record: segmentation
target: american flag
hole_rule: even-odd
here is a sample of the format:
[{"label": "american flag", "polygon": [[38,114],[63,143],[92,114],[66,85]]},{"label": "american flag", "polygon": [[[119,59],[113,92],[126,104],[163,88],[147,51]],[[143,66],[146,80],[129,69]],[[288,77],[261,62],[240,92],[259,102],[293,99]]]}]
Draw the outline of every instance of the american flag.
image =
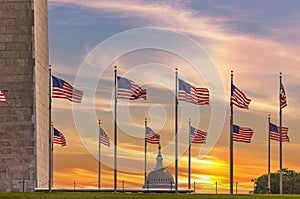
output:
[{"label": "american flag", "polygon": [[[271,140],[280,141],[280,126],[278,126],[272,123],[269,124],[269,128],[270,138]],[[282,142],[289,142],[288,131],[288,127],[282,127]]]},{"label": "american flag", "polygon": [[52,82],[53,86],[52,91],[52,98],[57,98],[66,99],[73,102],[80,103],[81,103],[82,98],[83,94],[83,91],[77,89],[72,86],[67,82],[52,75]]},{"label": "american flag", "polygon": [[150,127],[146,126],[146,142],[152,144],[160,144],[160,135],[154,132]]},{"label": "american flag", "polygon": [[191,143],[202,144],[206,144],[206,140],[207,132],[202,131],[191,126],[190,129],[190,137]]},{"label": "american flag", "polygon": [[206,88],[197,88],[184,81],[180,79],[178,79],[179,87],[179,93],[178,100],[180,101],[184,101],[192,103],[198,105],[208,105],[209,103],[209,90]]},{"label": "american flag", "polygon": [[280,87],[280,108],[283,108],[287,106],[287,102],[286,95],[283,84],[281,84]]},{"label": "american flag", "polygon": [[6,99],[4,94],[1,90],[0,92],[0,102],[6,102]]},{"label": "american flag", "polygon": [[66,146],[66,140],[64,136],[60,131],[55,128],[54,129],[54,133],[53,142],[54,144],[58,144],[62,146]]},{"label": "american flag", "polygon": [[108,136],[105,131],[101,128],[100,129],[100,133],[99,131],[100,135],[100,143],[101,143],[106,146],[109,147],[110,147],[110,141]]},{"label": "american flag", "polygon": [[249,105],[251,101],[251,99],[247,98],[245,94],[232,84],[231,87],[232,90],[231,103],[235,105],[240,108],[247,109],[249,108]]},{"label": "american flag", "polygon": [[146,89],[143,89],[139,86],[133,81],[123,77],[118,76],[117,79],[118,77],[118,98],[123,99],[130,100],[134,100],[139,98],[143,98],[144,100],[148,99],[146,97]]},{"label": "american flag", "polygon": [[252,129],[245,127],[240,127],[236,125],[233,125],[233,141],[247,143],[251,143],[251,140],[252,136],[254,133]]}]

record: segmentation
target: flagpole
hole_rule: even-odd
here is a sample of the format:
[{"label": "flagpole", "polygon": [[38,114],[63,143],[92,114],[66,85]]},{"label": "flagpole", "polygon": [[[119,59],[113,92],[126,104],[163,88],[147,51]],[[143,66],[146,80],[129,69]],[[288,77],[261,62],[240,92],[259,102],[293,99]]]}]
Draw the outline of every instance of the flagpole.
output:
[{"label": "flagpole", "polygon": [[188,156],[188,190],[190,190],[191,186],[191,182],[190,184],[191,178],[191,120],[189,117],[189,135],[188,133],[189,137],[188,142],[189,143]]},{"label": "flagpole", "polygon": [[146,183],[147,171],[147,143],[146,139],[147,133],[147,118],[145,118],[145,133],[144,148],[144,161],[145,159],[144,166],[144,184],[146,188],[147,181]]},{"label": "flagpole", "polygon": [[115,99],[114,108],[114,192],[117,192],[117,66],[115,66],[114,69],[114,81],[115,91],[114,95]]},{"label": "flagpole", "polygon": [[[280,120],[280,194],[284,193],[283,192],[282,172],[282,113],[281,102],[280,91],[279,93],[279,108],[280,112],[279,110]],[[279,80],[280,78],[279,85],[279,90],[282,84],[282,74],[280,71],[280,73]]]},{"label": "flagpole", "polygon": [[51,90],[52,74],[52,67],[53,66],[49,65],[49,183],[48,181],[49,192],[53,191],[52,190],[53,182],[53,140],[52,123],[52,98],[51,94],[52,88]]},{"label": "flagpole", "polygon": [[175,191],[177,194],[178,190],[178,70],[179,69],[175,68]]},{"label": "flagpole", "polygon": [[270,181],[271,183],[270,178],[270,113],[268,116],[268,192],[269,194],[271,190]]},{"label": "flagpole", "polygon": [[[233,194],[233,107],[232,100],[231,98],[230,100],[230,114],[231,112],[230,121],[230,194]],[[233,83],[233,71],[231,71],[231,97],[232,98],[233,93],[232,89]]]},{"label": "flagpole", "polygon": [[99,133],[98,137],[99,135],[98,146],[98,191],[100,191],[101,183],[101,121],[99,118],[98,122],[99,126]]}]

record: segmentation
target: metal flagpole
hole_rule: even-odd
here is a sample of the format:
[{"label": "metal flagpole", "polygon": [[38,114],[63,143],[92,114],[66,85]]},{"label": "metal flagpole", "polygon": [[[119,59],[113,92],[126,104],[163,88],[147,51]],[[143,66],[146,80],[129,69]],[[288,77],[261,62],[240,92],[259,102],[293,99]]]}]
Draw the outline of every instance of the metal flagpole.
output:
[{"label": "metal flagpole", "polygon": [[178,190],[178,70],[179,69],[175,68],[175,191],[177,194]]},{"label": "metal flagpole", "polygon": [[269,194],[271,190],[270,181],[270,113],[268,116],[268,192]]},{"label": "metal flagpole", "polygon": [[114,82],[115,90],[114,94],[115,99],[114,110],[114,192],[117,192],[117,66],[115,66],[114,69],[114,76],[115,84]]},{"label": "metal flagpole", "polygon": [[191,179],[191,120],[189,117],[189,135],[188,133],[189,137],[188,142],[189,143],[188,156],[188,188],[190,191],[191,185],[190,183]]},{"label": "metal flagpole", "polygon": [[146,139],[147,133],[147,118],[145,118],[145,138],[144,143],[145,141],[144,146],[144,162],[145,160],[144,165],[144,184],[146,188],[147,180],[146,182],[147,172],[147,143]]},{"label": "metal flagpole", "polygon": [[52,122],[52,97],[51,95],[52,91],[51,86],[52,80],[52,76],[51,65],[49,65],[49,183],[48,181],[49,192],[53,191],[52,190],[53,182],[53,139]]},{"label": "metal flagpole", "polygon": [[[280,120],[280,194],[284,193],[283,192],[282,172],[282,115],[281,100],[281,96],[279,91],[279,108],[280,112],[279,110]],[[280,71],[280,73],[279,80],[280,78],[279,85],[279,89],[281,89],[282,79],[282,74]]]},{"label": "metal flagpole", "polygon": [[231,100],[233,93],[232,89],[233,83],[233,71],[231,71],[231,89],[230,106],[230,114],[231,112],[230,121],[230,194],[233,194],[233,109],[232,98]]},{"label": "metal flagpole", "polygon": [[98,122],[99,126],[99,133],[98,137],[99,135],[98,146],[98,191],[100,191],[101,185],[101,121],[100,118]]}]

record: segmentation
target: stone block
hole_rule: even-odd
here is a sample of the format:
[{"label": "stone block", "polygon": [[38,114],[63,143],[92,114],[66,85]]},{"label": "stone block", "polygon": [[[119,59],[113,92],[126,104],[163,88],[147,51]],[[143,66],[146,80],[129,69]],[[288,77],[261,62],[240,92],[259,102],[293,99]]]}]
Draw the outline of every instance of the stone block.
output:
[{"label": "stone block", "polygon": [[0,26],[6,26],[15,25],[16,23],[16,19],[11,19],[1,18],[0,21]]},{"label": "stone block", "polygon": [[24,2],[20,1],[22,2],[14,2],[14,9],[19,10],[31,10],[31,2],[29,1],[22,1]]},{"label": "stone block", "polygon": [[11,146],[11,142],[8,140],[4,140],[3,138],[2,142],[0,139],[0,142],[1,146],[6,147],[7,147]]},{"label": "stone block", "polygon": [[[10,75],[10,76],[6,74],[7,75],[3,75],[0,79],[0,83],[3,82],[7,82],[11,83],[15,82],[15,78],[16,80],[15,75]],[[1,56],[1,52],[0,54]]]},{"label": "stone block", "polygon": [[2,42],[0,44],[0,51],[5,50],[5,44],[6,43]]},{"label": "stone block", "polygon": [[29,50],[25,50],[23,51],[19,51],[20,55],[21,60],[23,58],[31,58],[31,51]]},{"label": "stone block", "polygon": [[30,42],[31,40],[31,35],[27,34],[29,35],[25,34],[27,35],[13,35],[12,41],[9,42]]},{"label": "stone block", "polygon": [[0,67],[4,67],[5,65],[5,59],[0,59]]},{"label": "stone block", "polygon": [[1,107],[0,110],[0,116],[3,115],[9,115],[9,107]]},{"label": "stone block", "polygon": [[11,70],[12,70],[18,73],[16,70],[21,70],[19,71],[25,70],[27,70],[25,69],[30,67],[26,67],[24,66],[29,66],[29,59],[22,58],[24,59],[6,59],[5,62],[5,66],[11,68]]},{"label": "stone block", "polygon": [[0,154],[3,155],[11,154],[12,153],[12,149],[10,148],[4,147],[0,147]]},{"label": "stone block", "polygon": [[19,57],[19,51],[0,51],[0,59],[4,59],[17,58]]},{"label": "stone block", "polygon": [[17,13],[17,17],[18,19],[31,18],[32,17],[32,13],[31,10],[19,10],[15,13]]},{"label": "stone block", "polygon": [[6,26],[0,26],[0,34],[5,34],[6,32]]},{"label": "stone block", "polygon": [[10,107],[10,114],[15,115],[22,115],[20,114],[25,115],[32,115],[33,112],[32,107]]},{"label": "stone block", "polygon": [[24,34],[29,35],[30,33],[31,27],[27,26],[22,26],[18,25],[20,26],[8,26],[6,29],[6,33],[9,34],[17,34],[21,35]]},{"label": "stone block", "polygon": [[[25,74],[32,75],[33,71],[33,68],[25,64],[27,63],[24,59],[24,62],[19,63],[19,66],[23,66],[22,67],[18,67],[16,71],[14,71],[18,74]],[[28,61],[29,63],[29,60]]]},{"label": "stone block", "polygon": [[32,19],[33,18],[25,18],[21,19],[19,18],[15,20],[15,25],[19,26],[30,25],[31,25]]},{"label": "stone block", "polygon": [[[12,42],[13,40],[13,35],[4,34],[0,34],[0,42]],[[1,27],[1,23],[0,25]],[[0,58],[1,60],[1,56]]]},{"label": "stone block", "polygon": [[14,10],[6,10],[5,14],[5,18],[12,19],[18,18],[17,17],[17,12]]},{"label": "stone block", "polygon": [[21,42],[16,43],[12,42],[13,43],[6,43],[5,46],[5,50],[18,50],[18,51],[22,50],[26,50],[28,49],[28,45],[27,47],[26,43],[19,43]]},{"label": "stone block", "polygon": [[[0,18],[2,18],[2,19],[6,17],[6,10],[2,9],[0,9]],[[0,7],[3,7],[1,5],[0,3]]]},{"label": "stone block", "polygon": [[[33,84],[31,83],[22,83],[16,82],[13,86],[13,88],[11,89],[18,91],[29,91],[29,90],[33,92]],[[0,79],[1,81],[1,77]]]},{"label": "stone block", "polygon": [[[3,164],[9,165],[12,164],[12,158],[10,157],[2,157],[5,155],[1,155],[0,163]],[[1,171],[1,167],[0,169]]]}]

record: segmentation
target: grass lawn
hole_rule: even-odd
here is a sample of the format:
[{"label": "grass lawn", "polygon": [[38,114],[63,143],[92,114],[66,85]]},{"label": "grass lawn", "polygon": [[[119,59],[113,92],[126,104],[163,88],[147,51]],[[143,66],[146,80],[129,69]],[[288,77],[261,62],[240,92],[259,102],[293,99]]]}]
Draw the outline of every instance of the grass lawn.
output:
[{"label": "grass lawn", "polygon": [[277,195],[226,195],[218,194],[220,195],[206,194],[188,194],[160,193],[107,193],[87,192],[83,193],[75,192],[64,192],[48,193],[44,193],[38,192],[40,193],[0,193],[0,198],[3,199],[45,199],[86,199],[92,199],[96,198],[103,199],[121,199],[125,198],[142,199],[166,199],[170,198],[175,199],[187,199],[191,198],[192,199],[196,198],[207,199],[223,199],[240,198],[250,199],[273,198],[298,198],[300,199],[300,195],[281,195],[283,196]]}]

